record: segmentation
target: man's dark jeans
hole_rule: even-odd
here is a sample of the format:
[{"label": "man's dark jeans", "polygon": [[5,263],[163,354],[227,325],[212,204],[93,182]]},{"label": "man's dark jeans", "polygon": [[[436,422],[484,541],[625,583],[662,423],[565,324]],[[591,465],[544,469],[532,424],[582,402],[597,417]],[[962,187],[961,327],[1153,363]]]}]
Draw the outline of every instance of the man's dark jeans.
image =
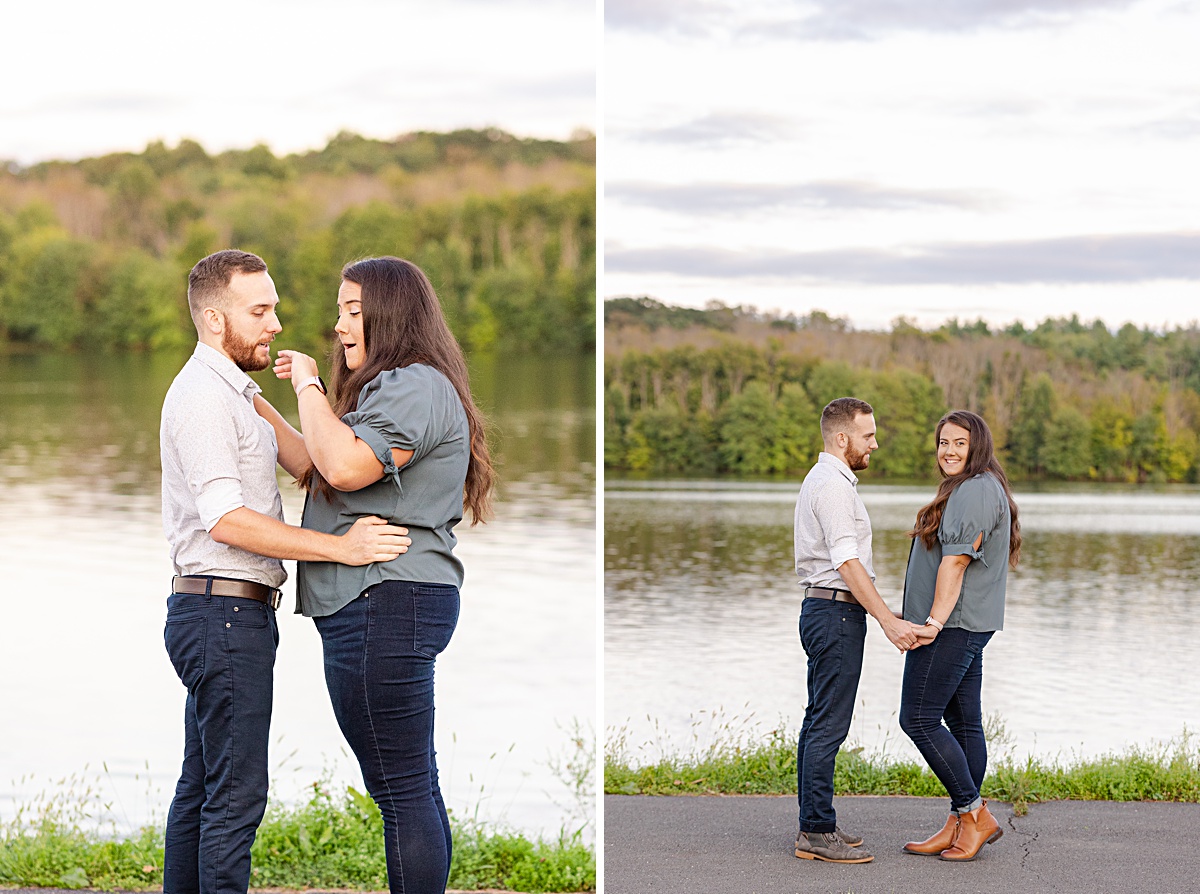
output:
[{"label": "man's dark jeans", "polygon": [[902,729],[912,740],[934,773],[950,794],[953,810],[965,810],[977,805],[987,763],[987,747],[983,729],[981,704],[982,654],[993,633],[947,627],[929,644],[906,653],[899,722]]},{"label": "man's dark jeans", "polygon": [[833,806],[833,781],[836,756],[849,731],[862,667],[866,627],[866,611],[858,605],[815,598],[804,598],[799,623],[801,641],[808,658],[807,680],[808,700],[797,749],[797,771],[800,829],[805,832],[835,832],[836,816]]},{"label": "man's dark jeans", "polygon": [[450,826],[439,788],[434,746],[434,668],[436,656],[446,648],[456,627],[459,610],[459,589],[451,585],[384,581],[330,616],[314,618],[323,643],[326,680],[335,716],[362,769],[365,785],[382,812],[389,887],[392,894],[439,894],[445,889],[452,854]]},{"label": "man's dark jeans", "polygon": [[174,594],[169,597],[164,639],[170,660],[188,692],[185,704],[185,749],[183,765],[166,825],[163,894],[246,894],[250,875],[250,850],[265,810],[268,786],[268,746],[274,660],[279,637],[274,609],[247,598]]}]

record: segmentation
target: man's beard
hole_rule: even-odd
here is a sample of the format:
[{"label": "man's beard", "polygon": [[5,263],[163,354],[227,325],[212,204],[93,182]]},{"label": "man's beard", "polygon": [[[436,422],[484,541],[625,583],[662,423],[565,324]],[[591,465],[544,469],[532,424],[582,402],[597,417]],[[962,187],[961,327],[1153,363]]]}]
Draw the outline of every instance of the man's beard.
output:
[{"label": "man's beard", "polygon": [[862,452],[857,451],[851,446],[847,446],[845,453],[845,459],[848,466],[852,471],[861,471],[868,468],[869,456],[869,452],[864,451]]},{"label": "man's beard", "polygon": [[222,335],[222,348],[239,369],[247,373],[259,371],[267,368],[271,363],[269,353],[265,360],[259,360],[256,356],[258,343],[246,340],[234,333],[226,317],[226,326]]}]

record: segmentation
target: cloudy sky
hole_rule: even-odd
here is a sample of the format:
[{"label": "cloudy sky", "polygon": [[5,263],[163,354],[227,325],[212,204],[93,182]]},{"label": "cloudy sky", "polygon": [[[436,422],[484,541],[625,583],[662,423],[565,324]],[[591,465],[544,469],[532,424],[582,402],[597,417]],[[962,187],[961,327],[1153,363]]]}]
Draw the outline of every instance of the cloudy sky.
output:
[{"label": "cloudy sky", "polygon": [[1200,319],[1200,68],[1193,59],[1200,40],[1200,7],[1182,0],[924,0],[606,0],[604,58],[604,295],[649,295],[670,303],[701,307],[708,299],[800,313],[814,309],[849,318],[857,329],[886,329],[901,315],[929,328],[951,317],[1002,324],[1079,313],[1082,318],[1163,327]]},{"label": "cloudy sky", "polygon": [[72,159],[117,150],[141,151],[150,140],[196,139],[211,152],[266,143],[279,153],[318,147],[343,128],[384,139],[409,131],[497,126],[519,135],[565,139],[577,128],[596,129],[597,14],[594,0],[339,0],[206,0],[198,5],[126,0],[101,4],[77,0],[6,4],[0,79],[0,158],[27,164],[52,157]]}]

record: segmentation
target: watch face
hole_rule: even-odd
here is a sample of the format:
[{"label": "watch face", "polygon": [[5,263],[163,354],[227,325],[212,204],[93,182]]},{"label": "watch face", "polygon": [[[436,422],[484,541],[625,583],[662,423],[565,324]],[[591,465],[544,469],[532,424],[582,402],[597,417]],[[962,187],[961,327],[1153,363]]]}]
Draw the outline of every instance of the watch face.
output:
[{"label": "watch face", "polygon": [[327,389],[325,384],[323,380],[320,376],[316,376],[316,384],[322,394],[327,394]]}]

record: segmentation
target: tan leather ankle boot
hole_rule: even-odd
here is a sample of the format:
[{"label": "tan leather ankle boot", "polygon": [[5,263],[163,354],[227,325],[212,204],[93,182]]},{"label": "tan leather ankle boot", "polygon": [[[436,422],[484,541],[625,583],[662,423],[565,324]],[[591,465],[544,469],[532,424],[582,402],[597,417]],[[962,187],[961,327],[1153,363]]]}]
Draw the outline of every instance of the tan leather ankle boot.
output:
[{"label": "tan leather ankle boot", "polygon": [[907,853],[920,855],[937,856],[953,845],[957,830],[959,817],[957,813],[951,812],[944,826],[932,836],[924,841],[906,843],[903,848]]},{"label": "tan leather ankle boot", "polygon": [[984,804],[975,810],[959,816],[958,834],[952,846],[941,853],[940,859],[950,861],[971,861],[976,857],[983,846],[999,839],[1003,833],[998,822]]}]

